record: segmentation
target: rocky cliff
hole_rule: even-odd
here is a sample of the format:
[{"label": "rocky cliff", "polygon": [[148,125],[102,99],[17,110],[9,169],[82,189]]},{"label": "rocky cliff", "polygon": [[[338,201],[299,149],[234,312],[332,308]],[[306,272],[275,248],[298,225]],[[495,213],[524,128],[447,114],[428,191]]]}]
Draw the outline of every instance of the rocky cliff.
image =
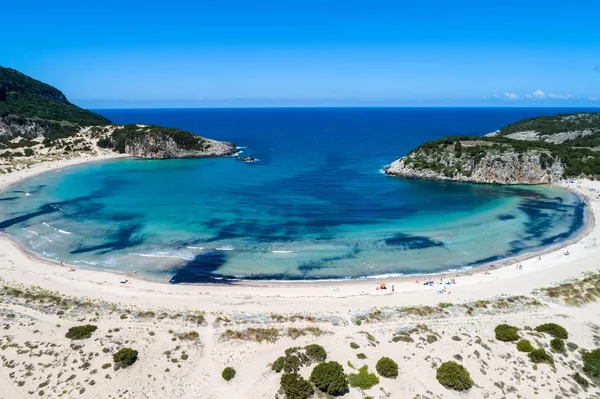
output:
[{"label": "rocky cliff", "polygon": [[407,178],[435,180],[443,180],[498,184],[544,184],[556,182],[563,178],[565,167],[560,159],[556,158],[551,151],[540,149],[531,149],[527,150],[515,149],[506,144],[491,143],[483,140],[458,140],[454,141],[447,139],[436,143],[429,143],[425,146],[419,147],[406,156],[397,160],[385,168],[385,173],[389,175]]}]

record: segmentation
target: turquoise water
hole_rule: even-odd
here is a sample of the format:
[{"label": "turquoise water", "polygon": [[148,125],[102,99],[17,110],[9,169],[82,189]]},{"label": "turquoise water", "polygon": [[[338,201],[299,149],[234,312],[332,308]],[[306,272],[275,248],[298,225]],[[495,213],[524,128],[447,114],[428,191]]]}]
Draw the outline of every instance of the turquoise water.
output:
[{"label": "turquoise water", "polygon": [[485,133],[519,117],[504,110],[401,109],[305,110],[184,110],[102,111],[115,122],[135,121],[180,127],[214,138],[234,141],[244,153],[260,160],[252,164],[236,161],[233,157],[157,161],[129,159],[88,164],[52,172],[26,180],[0,194],[0,228],[39,256],[87,267],[140,273],[172,283],[223,280],[238,278],[303,279],[357,277],[394,274],[427,273],[473,266],[565,241],[583,226],[584,208],[579,198],[568,191],[550,187],[498,186],[406,180],[385,176],[380,169],[420,142],[450,134]]}]

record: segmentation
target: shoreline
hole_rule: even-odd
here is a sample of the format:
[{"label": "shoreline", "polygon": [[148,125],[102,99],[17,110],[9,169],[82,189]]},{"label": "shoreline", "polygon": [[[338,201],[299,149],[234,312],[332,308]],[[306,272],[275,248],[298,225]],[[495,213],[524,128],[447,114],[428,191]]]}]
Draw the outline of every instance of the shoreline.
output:
[{"label": "shoreline", "polygon": [[[570,191],[579,197],[584,206],[584,222],[577,234],[562,242],[542,248],[533,249],[522,254],[510,256],[493,261],[457,269],[429,273],[397,274],[392,273],[388,274],[351,277],[305,279],[290,280],[233,278],[217,276],[208,282],[186,283],[171,284],[167,281],[152,278],[144,274],[89,268],[67,263],[57,260],[45,258],[21,245],[16,239],[6,233],[0,233],[0,243],[8,241],[13,245],[25,256],[34,261],[67,269],[83,270],[95,273],[101,273],[169,286],[195,286],[199,287],[224,286],[253,287],[283,287],[312,284],[318,285],[335,284],[339,285],[354,284],[372,284],[377,280],[387,279],[386,283],[392,284],[438,278],[457,278],[485,273],[494,270],[500,270],[535,258],[554,253],[579,242],[590,234],[595,228],[595,216],[586,193],[571,189],[568,185],[556,184],[554,186]],[[0,194],[23,180],[42,174],[88,163],[117,159],[133,158],[125,154],[107,153],[94,156],[88,154],[67,160],[48,161],[42,162],[28,169],[0,176]]]}]

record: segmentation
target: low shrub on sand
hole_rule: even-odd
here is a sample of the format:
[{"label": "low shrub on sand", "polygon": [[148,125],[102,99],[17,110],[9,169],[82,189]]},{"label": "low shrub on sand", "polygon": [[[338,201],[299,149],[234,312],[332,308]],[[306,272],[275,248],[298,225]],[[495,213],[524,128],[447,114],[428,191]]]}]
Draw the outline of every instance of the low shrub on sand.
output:
[{"label": "low shrub on sand", "polygon": [[75,340],[87,339],[91,337],[93,332],[97,330],[97,326],[88,324],[86,325],[71,327],[66,334],[66,338],[70,339]]},{"label": "low shrub on sand", "polygon": [[593,378],[600,378],[600,349],[596,349],[592,351],[582,351],[583,367],[583,371],[589,376]]},{"label": "low shrub on sand", "polygon": [[222,377],[225,381],[229,381],[234,378],[235,374],[236,376],[236,371],[231,367],[226,367],[222,372]]},{"label": "low shrub on sand", "polygon": [[348,389],[348,380],[344,372],[342,365],[334,361],[319,363],[311,372],[310,380],[318,389],[327,394],[335,396],[344,394]]},{"label": "low shrub on sand", "polygon": [[553,351],[559,353],[564,353],[565,351],[565,344],[563,340],[558,338],[554,338],[550,341],[550,345]]},{"label": "low shrub on sand", "polygon": [[301,376],[297,373],[290,373],[282,375],[280,382],[281,388],[285,395],[286,399],[306,399],[313,395],[314,391],[312,385]]},{"label": "low shrub on sand", "polygon": [[383,377],[388,378],[396,378],[398,375],[398,365],[395,361],[388,357],[383,357],[376,363],[376,369],[379,374]]},{"label": "low shrub on sand", "polygon": [[528,353],[534,350],[534,348],[530,342],[531,341],[527,340],[523,339],[524,340],[520,340],[517,344],[517,347],[518,351]]},{"label": "low shrub on sand", "polygon": [[547,363],[553,365],[554,363],[552,356],[549,354],[543,349],[539,348],[539,349],[532,350],[528,355],[530,359],[533,363]]},{"label": "low shrub on sand", "polygon": [[325,350],[322,346],[315,344],[310,344],[312,345],[307,345],[305,348],[306,354],[312,361],[319,362],[324,362],[327,358],[327,354]]},{"label": "low shrub on sand", "polygon": [[124,348],[113,354],[113,360],[115,364],[123,368],[127,367],[131,365],[136,362],[138,355],[138,351],[134,350],[130,348]]},{"label": "low shrub on sand", "polygon": [[369,389],[375,385],[379,384],[379,379],[376,374],[368,372],[368,367],[369,366],[365,365],[360,368],[358,374],[349,374],[348,378],[350,386],[360,388],[364,390]]},{"label": "low shrub on sand", "polygon": [[452,361],[448,361],[441,364],[436,373],[436,378],[440,384],[450,389],[461,391],[470,389],[473,385],[473,381],[472,381],[469,373],[464,366]]},{"label": "low shrub on sand", "polygon": [[499,324],[495,329],[495,335],[496,339],[504,342],[515,341],[519,339],[518,328],[507,324]]},{"label": "low shrub on sand", "polygon": [[553,323],[548,323],[537,326],[535,330],[538,332],[547,333],[555,338],[564,339],[568,339],[568,334],[567,330],[563,327],[557,324]]}]

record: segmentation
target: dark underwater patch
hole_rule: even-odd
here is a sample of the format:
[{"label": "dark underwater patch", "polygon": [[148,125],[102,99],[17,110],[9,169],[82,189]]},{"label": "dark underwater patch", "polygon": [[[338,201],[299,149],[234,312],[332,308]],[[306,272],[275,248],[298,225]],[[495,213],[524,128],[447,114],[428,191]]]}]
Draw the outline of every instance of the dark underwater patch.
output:
[{"label": "dark underwater patch", "polygon": [[222,251],[212,251],[198,255],[192,260],[177,268],[169,283],[173,284],[184,283],[195,283],[218,282],[226,283],[229,279],[216,280],[213,273],[226,263],[227,259],[227,255]]},{"label": "dark underwater patch", "polygon": [[513,215],[508,214],[504,214],[502,215],[498,215],[497,218],[502,221],[509,220],[517,218]]},{"label": "dark underwater patch", "polygon": [[441,242],[425,236],[416,236],[400,233],[398,233],[393,236],[384,240],[385,244],[389,246],[396,246],[401,247],[405,249],[423,249],[435,247],[442,247],[445,245]]},{"label": "dark underwater patch", "polygon": [[10,201],[20,198],[16,196],[12,197],[10,197],[0,198],[0,201]]},{"label": "dark underwater patch", "polygon": [[19,223],[25,222],[33,218],[43,215],[52,213],[57,212],[59,207],[65,205],[74,204],[85,201],[89,200],[91,198],[88,196],[82,196],[69,200],[60,202],[43,204],[39,207],[37,211],[29,213],[9,219],[0,222],[0,229],[5,229]]},{"label": "dark underwater patch", "polygon": [[104,254],[114,250],[119,250],[139,245],[143,243],[145,239],[141,238],[133,239],[133,236],[141,230],[142,226],[143,225],[137,224],[130,225],[121,227],[117,232],[111,235],[112,241],[103,244],[92,246],[83,247],[70,251],[71,254],[76,254],[100,251],[99,254]]},{"label": "dark underwater patch", "polygon": [[351,259],[357,258],[358,255],[361,251],[361,249],[355,246],[349,253],[342,255],[327,257],[318,260],[305,262],[301,263],[298,267],[298,270],[305,273],[310,271],[319,270],[331,267],[331,263],[342,260]]}]

